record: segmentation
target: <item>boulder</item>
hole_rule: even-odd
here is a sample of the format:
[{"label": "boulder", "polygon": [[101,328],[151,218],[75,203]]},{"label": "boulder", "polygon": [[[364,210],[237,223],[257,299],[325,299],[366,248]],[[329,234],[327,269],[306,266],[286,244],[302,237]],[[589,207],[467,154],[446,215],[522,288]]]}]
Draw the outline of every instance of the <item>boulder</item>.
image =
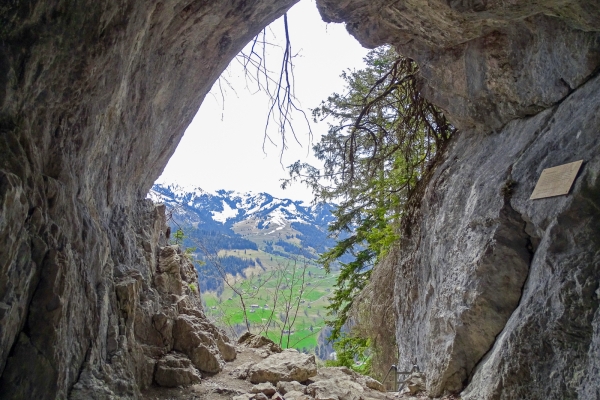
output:
[{"label": "boulder", "polygon": [[386,390],[384,385],[380,382],[370,377],[366,376],[363,377],[358,380],[360,381],[362,385],[367,387],[367,388],[375,390],[381,392],[385,392]]},{"label": "boulder", "polygon": [[257,364],[253,365],[248,372],[248,378],[253,383],[270,382],[274,384],[280,381],[304,381],[317,374],[317,369],[314,355],[310,355],[288,350],[284,350],[283,352],[272,355]]},{"label": "boulder", "polygon": [[307,386],[306,393],[318,400],[361,400],[365,390],[360,384],[349,379],[345,379],[341,377],[334,378],[318,381]]},{"label": "boulder", "polygon": [[413,372],[404,382],[411,395],[419,393],[426,389],[426,384],[425,375],[420,372]]},{"label": "boulder", "polygon": [[385,389],[381,383],[372,378],[357,373],[346,367],[326,367],[318,370],[318,374],[310,379],[311,384],[306,387],[305,392],[316,398],[325,399],[333,398],[346,399],[362,398],[363,399],[383,399],[388,397],[383,393]]},{"label": "boulder", "polygon": [[225,361],[234,361],[237,355],[236,348],[231,344],[225,341],[222,337],[217,337],[216,340],[217,346],[222,357]]},{"label": "boulder", "polygon": [[168,354],[158,361],[154,375],[154,380],[159,386],[168,387],[175,387],[185,385],[200,383],[201,381],[201,376],[194,366],[189,358],[181,354],[170,353]]},{"label": "boulder", "polygon": [[281,381],[277,383],[277,391],[284,395],[285,395],[289,392],[295,391],[299,392],[304,393],[306,386],[296,381]]},{"label": "boulder", "polygon": [[232,397],[232,400],[249,400],[253,398],[255,396],[245,393],[247,394],[243,394],[235,396]]},{"label": "boulder", "polygon": [[196,367],[202,371],[210,373],[216,373],[221,371],[223,366],[223,361],[216,342],[210,334],[202,329],[202,322],[195,316],[182,314],[176,320],[173,328],[174,344],[174,349],[185,353],[192,361]]},{"label": "boulder", "polygon": [[351,379],[349,380],[355,379],[358,374],[350,369],[346,367],[326,367],[319,369],[317,375],[316,375],[310,379],[314,382],[318,381],[331,379],[335,378],[346,379]]},{"label": "boulder", "polygon": [[276,393],[276,388],[269,382],[265,382],[256,385],[251,388],[250,392],[253,393],[263,393],[266,395],[270,396]]},{"label": "boulder", "polygon": [[271,340],[266,337],[258,335],[253,334],[249,332],[245,332],[238,340],[238,344],[250,348],[265,348],[274,353],[280,353],[282,350],[282,348]]},{"label": "boulder", "polygon": [[286,394],[285,395],[285,400],[312,400],[312,398],[302,392],[298,391],[291,391]]},{"label": "boulder", "polygon": [[242,379],[246,379],[248,375],[248,372],[250,368],[255,363],[251,362],[247,362],[247,363],[242,364],[234,369],[234,370],[230,372],[230,375],[234,376],[235,378]]}]

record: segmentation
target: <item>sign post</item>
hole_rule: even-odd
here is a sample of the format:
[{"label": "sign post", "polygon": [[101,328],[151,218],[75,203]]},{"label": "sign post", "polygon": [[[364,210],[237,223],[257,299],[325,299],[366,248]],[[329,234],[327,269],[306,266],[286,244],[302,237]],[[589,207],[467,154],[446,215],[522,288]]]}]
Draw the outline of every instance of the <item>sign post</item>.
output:
[{"label": "sign post", "polygon": [[537,183],[533,192],[530,197],[530,200],[538,199],[557,196],[568,194],[583,162],[583,160],[578,161],[550,168],[544,169]]}]

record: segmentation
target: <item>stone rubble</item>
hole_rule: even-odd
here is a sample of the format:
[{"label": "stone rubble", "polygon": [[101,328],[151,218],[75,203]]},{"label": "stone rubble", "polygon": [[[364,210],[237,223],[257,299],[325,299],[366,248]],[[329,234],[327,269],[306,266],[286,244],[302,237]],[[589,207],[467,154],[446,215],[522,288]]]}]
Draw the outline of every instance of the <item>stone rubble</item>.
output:
[{"label": "stone rubble", "polygon": [[[261,343],[261,346],[237,345],[238,356],[235,360],[225,363],[221,372],[204,378],[201,383],[171,389],[154,387],[143,393],[144,397],[153,400],[160,400],[184,398],[211,400],[380,400],[401,400],[413,398],[407,395],[395,393],[387,393],[381,383],[369,377],[361,375],[345,367],[327,367],[317,368],[314,356],[300,353],[294,350],[285,350],[273,353],[263,359],[264,352],[276,344],[268,339],[246,334],[242,342]],[[257,383],[252,378],[262,377],[263,382]]]},{"label": "stone rubble", "polygon": [[[285,350],[280,353],[276,353],[259,362],[251,367],[247,380],[251,383],[261,380],[265,382],[249,387],[248,392],[234,397],[234,399],[245,400],[285,399],[308,400],[360,400],[375,399],[379,400],[392,399],[392,395],[383,392],[383,385],[371,378],[363,376],[344,367],[328,367],[317,369],[313,356],[304,354],[289,350]],[[260,356],[260,351],[256,354]]]},{"label": "stone rubble", "polygon": [[264,382],[266,383],[261,383],[256,385],[251,388],[250,392],[255,394],[259,393],[263,393],[268,396],[270,396],[274,395],[277,391],[277,389],[269,382]]},{"label": "stone rubble", "polygon": [[160,386],[167,387],[173,387],[198,383],[201,383],[201,376],[198,370],[193,366],[191,361],[186,357],[175,353],[171,353],[163,357],[157,362],[154,377],[155,382]]},{"label": "stone rubble", "polygon": [[426,390],[426,382],[424,374],[420,372],[413,372],[404,382],[406,387],[411,395],[417,394]]}]

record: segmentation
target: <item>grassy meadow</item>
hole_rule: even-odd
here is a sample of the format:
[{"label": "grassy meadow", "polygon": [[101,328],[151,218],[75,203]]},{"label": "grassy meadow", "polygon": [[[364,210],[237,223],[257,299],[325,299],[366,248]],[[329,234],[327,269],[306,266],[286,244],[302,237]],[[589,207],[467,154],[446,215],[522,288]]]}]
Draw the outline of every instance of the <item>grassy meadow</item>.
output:
[{"label": "grassy meadow", "polygon": [[326,274],[323,269],[310,260],[302,261],[295,261],[260,251],[248,250],[231,250],[221,254],[262,260],[263,268],[256,266],[245,271],[246,279],[239,277],[230,277],[229,283],[221,293],[213,292],[201,293],[207,315],[229,333],[237,334],[246,330],[246,319],[250,327],[251,332],[265,335],[284,348],[293,348],[307,352],[316,347],[319,333],[325,324],[328,312],[325,308],[329,303],[328,299],[337,277],[336,273]]}]

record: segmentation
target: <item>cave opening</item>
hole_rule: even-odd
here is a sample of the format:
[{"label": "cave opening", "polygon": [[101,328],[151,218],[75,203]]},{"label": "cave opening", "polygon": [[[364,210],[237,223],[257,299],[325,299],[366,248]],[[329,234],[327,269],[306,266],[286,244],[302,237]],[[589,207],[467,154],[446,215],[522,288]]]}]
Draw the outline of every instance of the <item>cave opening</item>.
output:
[{"label": "cave opening", "polygon": [[[285,40],[283,16],[265,28],[266,50],[258,42],[255,46],[252,41],[234,58],[207,95],[173,155],[156,183],[164,185],[176,184],[187,189],[200,188],[213,192],[222,189],[243,192],[265,192],[278,197],[310,202],[313,196],[308,189],[297,184],[282,190],[279,181],[288,177],[287,166],[300,159],[315,162],[311,147],[327,129],[326,122],[315,123],[310,111],[335,92],[344,93],[344,84],[340,76],[347,69],[360,69],[364,64],[363,59],[367,52],[346,30],[343,24],[327,24],[322,21],[314,0],[304,0],[293,6],[288,12],[289,29],[292,52],[294,101],[305,114],[295,109],[291,115],[294,133],[288,125],[285,146],[278,132],[279,126],[274,117],[268,118],[271,101],[266,90],[273,91],[281,69]],[[263,57],[268,74],[258,71],[255,63],[261,62]],[[244,57],[250,56],[255,51],[250,64]],[[258,86],[257,77],[262,87]]]},{"label": "cave opening", "polygon": [[[270,24],[238,54],[212,86],[170,160],[148,195],[154,202],[166,204],[171,242],[180,243],[193,254],[199,282],[193,284],[200,294],[206,314],[234,340],[246,331],[246,324],[228,324],[235,314],[229,308],[237,301],[235,290],[223,282],[228,278],[215,264],[241,280],[255,273],[258,279],[273,280],[272,275],[281,268],[293,267],[293,252],[298,244],[334,243],[328,236],[328,224],[332,221],[329,209],[311,219],[313,194],[311,190],[300,183],[281,189],[281,180],[289,177],[287,166],[298,160],[318,165],[311,148],[329,129],[328,121],[314,121],[310,111],[334,93],[347,94],[347,81],[340,75],[349,70],[363,69],[366,65],[364,59],[369,51],[347,32],[344,24],[328,24],[323,21],[314,0],[303,0],[292,7],[286,14]],[[322,357],[330,356],[334,350],[328,339],[330,328],[324,329],[327,299],[331,293],[338,271],[326,278],[322,267],[316,266],[317,253],[311,255],[308,272],[322,278],[311,289],[324,284],[317,306],[302,300],[303,310],[298,323],[303,329],[287,326],[278,330],[293,336],[288,345],[301,351],[319,351]],[[289,33],[291,85],[293,104],[283,143],[279,115],[270,115],[286,48],[286,33]],[[257,194],[256,199],[273,197],[269,212],[254,217],[240,202],[255,197],[249,193]],[[286,215],[276,226],[279,211],[287,213],[290,202],[293,208],[301,209],[301,217]],[[293,228],[291,219],[305,221],[312,231]],[[262,305],[270,301],[261,297],[261,309],[257,307],[250,309],[247,315],[266,312]],[[246,301],[259,302],[254,295],[248,295]],[[251,328],[258,332],[259,323],[253,320]],[[247,260],[261,260],[252,266],[247,266]],[[282,305],[269,304],[273,310]],[[311,337],[297,341],[300,335]],[[283,232],[275,237],[272,231]]]}]

